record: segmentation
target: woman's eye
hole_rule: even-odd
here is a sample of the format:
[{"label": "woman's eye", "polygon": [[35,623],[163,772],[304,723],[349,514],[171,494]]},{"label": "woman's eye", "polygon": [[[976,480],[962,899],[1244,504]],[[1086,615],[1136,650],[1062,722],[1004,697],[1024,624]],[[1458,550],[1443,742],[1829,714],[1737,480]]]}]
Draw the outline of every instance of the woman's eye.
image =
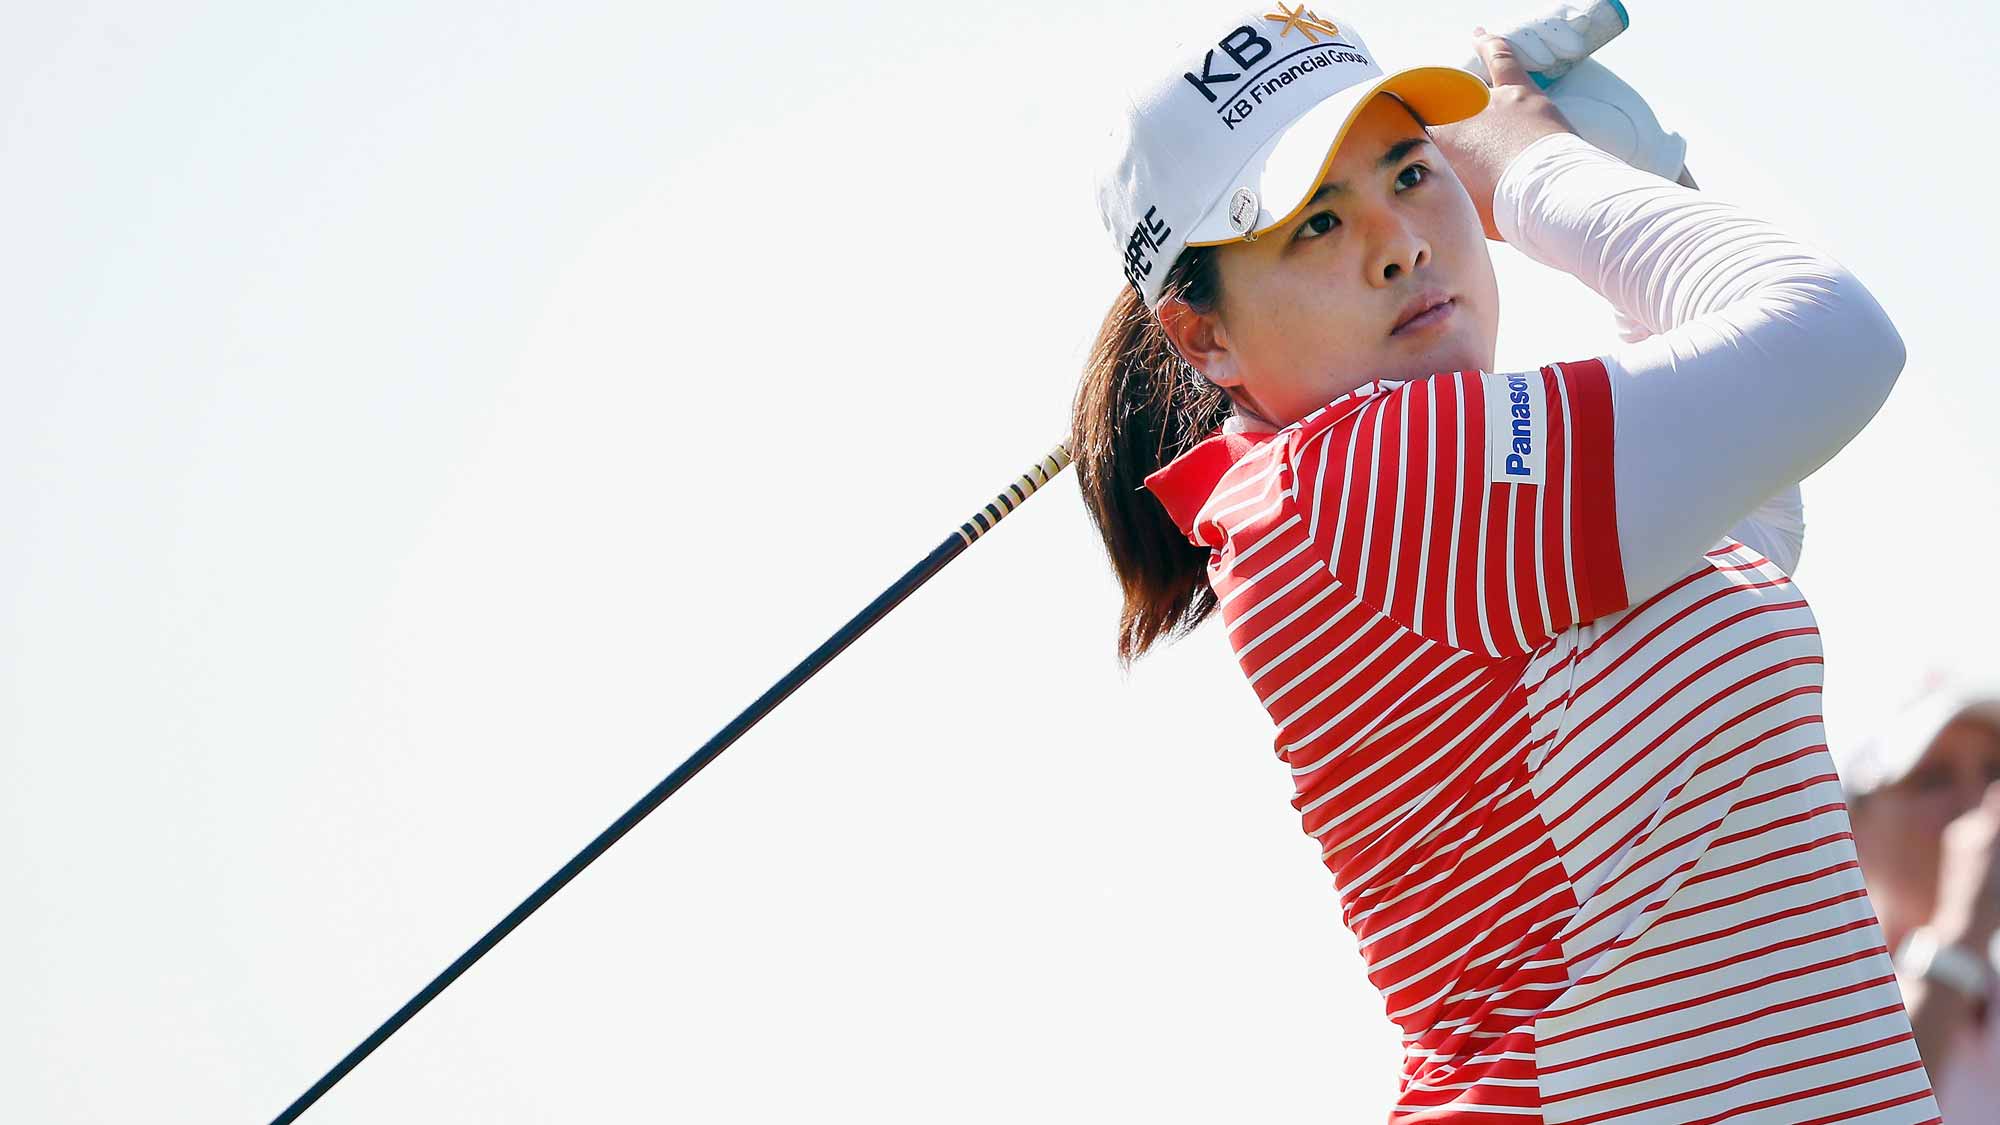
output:
[{"label": "woman's eye", "polygon": [[1331,211],[1323,211],[1310,216],[1302,226],[1296,237],[1302,239],[1312,238],[1326,233],[1340,224],[1337,218]]},{"label": "woman's eye", "polygon": [[[1338,218],[1330,211],[1323,211],[1309,217],[1297,232],[1296,239],[1307,239],[1323,235],[1340,225]],[[1428,180],[1432,173],[1426,164],[1415,163],[1402,170],[1398,177],[1398,183],[1403,186],[1413,188]],[[1405,179],[1417,173],[1413,179]]]}]

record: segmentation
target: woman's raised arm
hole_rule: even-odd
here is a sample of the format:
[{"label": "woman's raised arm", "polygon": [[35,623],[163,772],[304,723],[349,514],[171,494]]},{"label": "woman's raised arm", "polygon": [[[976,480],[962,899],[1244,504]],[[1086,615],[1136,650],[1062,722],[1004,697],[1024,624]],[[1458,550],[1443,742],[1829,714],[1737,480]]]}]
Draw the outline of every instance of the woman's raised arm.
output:
[{"label": "woman's raised arm", "polygon": [[1495,220],[1503,237],[1532,258],[1577,277],[1654,335],[1602,356],[1613,395],[1616,520],[1628,596],[1636,602],[1665,587],[1738,521],[1824,463],[1857,434],[1884,402],[1905,361],[1903,342],[1879,304],[1845,268],[1790,233],[1735,206],[1636,170],[1569,134],[1539,138],[1512,161],[1496,188]]},{"label": "woman's raised arm", "polygon": [[[1434,130],[1479,208],[1488,234],[1583,280],[1612,302],[1629,347],[1605,358],[1618,404],[1618,522],[1629,592],[1635,601],[1656,591],[1726,532],[1790,570],[1798,564],[1804,531],[1797,481],[1843,446],[1877,409],[1902,365],[1902,341],[1870,295],[1839,264],[1785,232],[1728,204],[1693,197],[1694,179],[1684,168],[1676,188],[1563,135],[1560,112],[1524,71],[1509,42],[1488,35],[1477,44],[1494,82],[1494,105],[1473,119]],[[1706,315],[1720,318],[1663,341],[1658,338]]]}]

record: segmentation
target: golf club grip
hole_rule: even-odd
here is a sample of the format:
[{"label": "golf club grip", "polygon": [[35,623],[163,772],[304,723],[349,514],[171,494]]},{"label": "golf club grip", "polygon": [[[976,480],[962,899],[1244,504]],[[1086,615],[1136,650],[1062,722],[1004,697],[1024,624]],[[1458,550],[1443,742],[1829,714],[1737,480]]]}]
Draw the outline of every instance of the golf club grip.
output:
[{"label": "golf club grip", "polygon": [[1065,443],[1057,443],[1049,454],[997,495],[995,499],[961,526],[957,533],[967,547],[994,526],[1028,497],[1068,466],[1072,459]]},{"label": "golf club grip", "polygon": [[[1583,3],[1560,3],[1549,15],[1531,22],[1552,25],[1560,22],[1569,32],[1580,36],[1585,44],[1584,57],[1588,57],[1630,27],[1629,14],[1621,0],[1587,0]],[[1544,70],[1523,56],[1523,61],[1537,87],[1546,90],[1570,70],[1575,59],[1558,59]],[[1462,66],[1490,84],[1492,80],[1482,61],[1476,55]],[[1512,32],[1528,30],[1531,25],[1525,24],[1520,27],[1492,32],[1505,38]]]}]

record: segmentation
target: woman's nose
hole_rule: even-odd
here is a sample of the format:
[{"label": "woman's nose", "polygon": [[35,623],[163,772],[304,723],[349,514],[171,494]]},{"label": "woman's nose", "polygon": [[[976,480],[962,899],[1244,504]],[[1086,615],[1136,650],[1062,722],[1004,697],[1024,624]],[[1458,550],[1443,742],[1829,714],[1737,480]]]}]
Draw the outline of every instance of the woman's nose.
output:
[{"label": "woman's nose", "polygon": [[1426,240],[1404,220],[1392,217],[1382,221],[1376,253],[1370,265],[1370,283],[1381,288],[1405,280],[1407,275],[1429,265],[1431,253]]}]

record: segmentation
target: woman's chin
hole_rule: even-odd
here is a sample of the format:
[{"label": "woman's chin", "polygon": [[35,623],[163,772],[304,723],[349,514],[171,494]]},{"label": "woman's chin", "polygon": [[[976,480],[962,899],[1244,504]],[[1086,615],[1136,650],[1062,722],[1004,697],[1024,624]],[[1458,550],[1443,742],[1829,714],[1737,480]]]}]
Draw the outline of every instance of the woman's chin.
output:
[{"label": "woman's chin", "polygon": [[1446,340],[1415,353],[1393,366],[1401,373],[1387,377],[1399,381],[1423,379],[1435,374],[1465,371],[1491,371],[1492,357],[1461,341]]}]

